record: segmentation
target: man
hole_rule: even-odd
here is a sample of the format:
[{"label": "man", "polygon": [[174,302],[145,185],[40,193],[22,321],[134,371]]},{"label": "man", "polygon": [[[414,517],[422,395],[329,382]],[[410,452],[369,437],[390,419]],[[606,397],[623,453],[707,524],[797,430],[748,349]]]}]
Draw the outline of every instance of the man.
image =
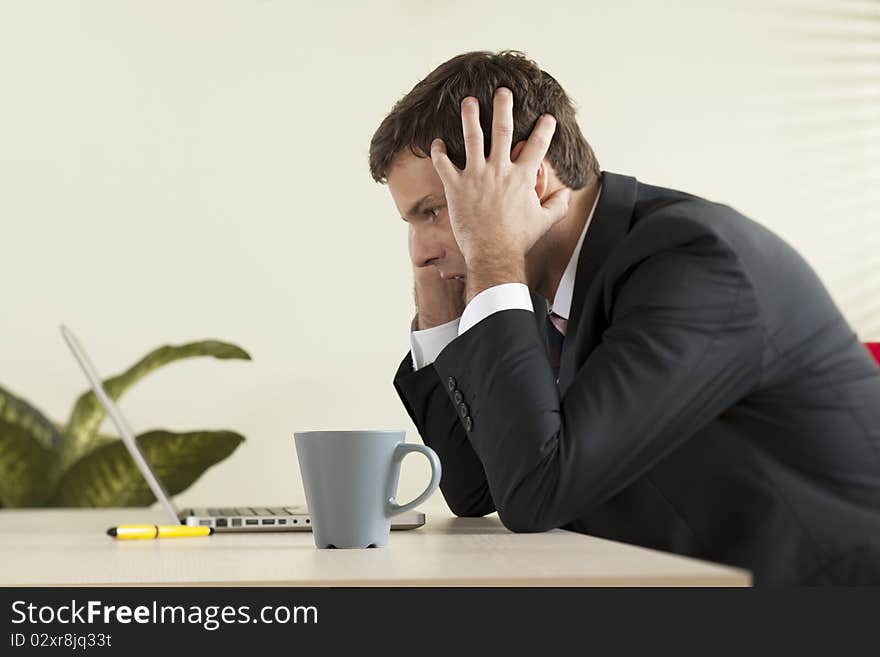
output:
[{"label": "man", "polygon": [[601,171],[577,124],[571,102],[556,81],[521,53],[467,53],[442,64],[395,105],[373,137],[369,156],[373,179],[386,183],[408,227],[417,306],[410,349],[393,382],[423,441],[437,451],[443,464],[442,492],[454,514],[475,517],[496,511],[509,530],[528,532],[562,528],[750,569],[756,585],[880,583],[880,373],[810,268],[781,238],[730,208],[682,192],[646,185],[631,177]]}]

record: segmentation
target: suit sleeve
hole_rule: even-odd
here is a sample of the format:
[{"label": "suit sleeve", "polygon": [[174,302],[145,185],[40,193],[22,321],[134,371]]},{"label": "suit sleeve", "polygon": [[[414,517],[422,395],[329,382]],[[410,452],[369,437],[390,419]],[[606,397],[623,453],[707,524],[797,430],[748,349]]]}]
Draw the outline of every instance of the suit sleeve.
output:
[{"label": "suit sleeve", "polygon": [[414,372],[411,355],[407,354],[402,361],[394,379],[394,386],[423,441],[437,453],[442,465],[440,488],[450,509],[458,516],[481,516],[494,512],[495,508],[482,465],[468,439],[458,414],[433,366],[428,365]]},{"label": "suit sleeve", "polygon": [[760,377],[761,328],[753,290],[735,255],[718,242],[710,246],[681,246],[647,258],[607,285],[604,293],[607,328],[561,398],[531,313],[509,309],[489,316],[449,345],[433,364],[442,381],[453,376],[469,407],[472,421],[468,437],[486,472],[489,489],[503,523],[512,531],[541,531],[566,525],[616,494],[741,398]]}]

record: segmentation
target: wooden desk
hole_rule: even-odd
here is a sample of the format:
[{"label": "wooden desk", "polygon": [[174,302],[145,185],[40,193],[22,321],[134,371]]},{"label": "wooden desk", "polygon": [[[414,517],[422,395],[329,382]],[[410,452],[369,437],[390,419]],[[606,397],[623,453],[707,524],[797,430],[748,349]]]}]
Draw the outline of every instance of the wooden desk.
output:
[{"label": "wooden desk", "polygon": [[0,510],[0,586],[113,585],[281,585],[304,586],[628,586],[750,586],[749,572],[560,530],[539,534],[514,534],[507,531],[495,516],[473,519],[452,518],[446,510],[426,508],[428,523],[418,530],[394,531],[386,548],[358,550],[315,550],[311,533],[220,534],[205,538],[115,542],[104,531],[115,524],[161,521],[161,513],[142,509],[63,510]]}]

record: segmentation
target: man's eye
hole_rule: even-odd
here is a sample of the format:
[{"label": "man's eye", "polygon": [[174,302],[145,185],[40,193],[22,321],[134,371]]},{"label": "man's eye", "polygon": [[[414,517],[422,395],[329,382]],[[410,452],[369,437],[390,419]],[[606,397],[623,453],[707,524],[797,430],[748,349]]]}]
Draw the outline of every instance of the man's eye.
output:
[{"label": "man's eye", "polygon": [[440,207],[434,207],[426,210],[426,214],[431,216],[431,217],[435,219],[439,217],[441,209]]}]

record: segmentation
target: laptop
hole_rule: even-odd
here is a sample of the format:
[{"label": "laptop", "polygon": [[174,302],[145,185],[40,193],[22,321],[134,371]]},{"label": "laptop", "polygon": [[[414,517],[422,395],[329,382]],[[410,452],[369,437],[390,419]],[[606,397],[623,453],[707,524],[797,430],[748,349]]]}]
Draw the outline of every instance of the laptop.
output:
[{"label": "laptop", "polygon": [[[127,422],[117,405],[106,392],[99,375],[82,345],[67,327],[62,325],[61,332],[66,342],[86,376],[99,401],[117,429],[125,446],[171,523],[192,526],[206,526],[214,528],[215,532],[248,532],[311,531],[311,518],[304,505],[258,506],[230,506],[219,508],[196,508],[179,510],[173,502],[161,482],[154,473],[139,447]],[[391,528],[398,530],[418,528],[425,524],[425,516],[423,512],[412,510],[393,517]]]}]

